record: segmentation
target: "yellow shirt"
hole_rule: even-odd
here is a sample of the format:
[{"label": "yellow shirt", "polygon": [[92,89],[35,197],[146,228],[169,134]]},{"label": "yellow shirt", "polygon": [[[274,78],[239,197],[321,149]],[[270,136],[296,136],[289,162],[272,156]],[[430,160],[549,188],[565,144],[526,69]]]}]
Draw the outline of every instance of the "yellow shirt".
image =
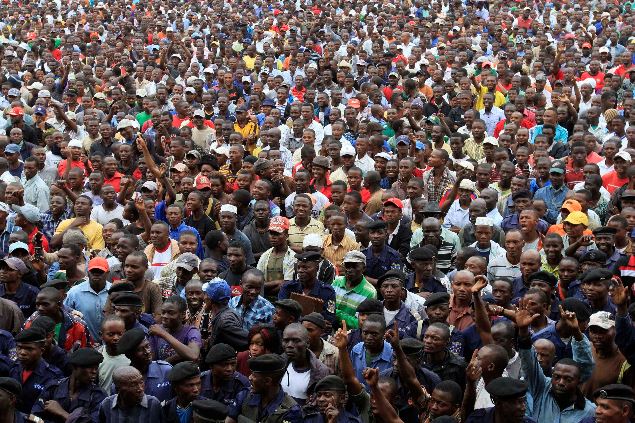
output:
[{"label": "yellow shirt", "polygon": [[[79,228],[83,233],[86,237],[88,241],[88,248],[92,250],[100,250],[105,247],[105,243],[102,234],[102,225],[96,222],[97,221],[90,220],[88,224],[80,227]],[[74,220],[74,218],[64,220],[60,223],[55,231],[55,235],[59,234],[65,231],[71,224]]]},{"label": "yellow shirt", "polygon": [[[475,106],[476,110],[480,111],[484,109],[483,96],[489,92],[487,87],[481,85],[480,89]],[[506,103],[506,99],[504,95],[499,91],[495,91],[494,96],[494,105],[500,108],[502,106]]]},{"label": "yellow shirt", "polygon": [[343,260],[345,256],[349,251],[360,250],[360,245],[353,239],[345,235],[341,242],[337,245],[333,244],[332,235],[329,234],[325,239],[323,245],[323,256],[336,266],[339,274],[343,274]]},{"label": "yellow shirt", "polygon": [[253,57],[253,58],[248,55],[244,55],[246,56],[243,56],[243,60],[245,63],[245,67],[249,70],[253,70],[255,64],[256,56]]},{"label": "yellow shirt", "polygon": [[298,226],[295,222],[295,217],[290,220],[290,225],[288,233],[289,235],[288,240],[290,248],[297,251],[302,249],[303,241],[305,236],[309,234],[317,234],[322,235],[324,232],[324,227],[322,223],[315,219],[311,218],[309,224],[302,228]]}]

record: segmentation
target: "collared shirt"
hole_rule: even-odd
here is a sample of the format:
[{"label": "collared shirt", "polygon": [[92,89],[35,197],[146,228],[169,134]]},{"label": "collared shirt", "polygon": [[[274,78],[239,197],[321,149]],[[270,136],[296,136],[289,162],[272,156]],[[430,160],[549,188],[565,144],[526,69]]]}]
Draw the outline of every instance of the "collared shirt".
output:
[{"label": "collared shirt", "polygon": [[240,296],[232,297],[229,301],[228,306],[234,310],[242,319],[242,325],[244,329],[248,331],[255,325],[261,323],[271,323],[275,308],[271,302],[259,295],[250,306],[245,306],[242,300],[242,295]]},{"label": "collared shirt", "polygon": [[9,243],[10,234],[18,231],[21,228],[15,225],[12,220],[7,220],[5,228],[0,235],[0,255],[4,258],[8,253],[10,242]]},{"label": "collared shirt", "polygon": [[144,392],[148,395],[156,397],[160,401],[167,401],[173,397],[171,385],[168,379],[168,374],[172,368],[172,365],[165,361],[159,360],[155,361],[152,361],[149,366],[147,372],[144,376],[145,388]]},{"label": "collared shirt", "polygon": [[503,110],[498,107],[494,106],[488,113],[484,108],[480,113],[480,117],[485,123],[486,127],[486,131],[489,136],[493,136],[496,125],[502,120],[506,118],[505,117]]},{"label": "collared shirt", "polygon": [[[564,144],[567,144],[568,138],[568,133],[567,129],[557,124],[555,130],[554,143],[560,141]],[[534,143],[535,139],[538,135],[542,134],[544,125],[536,125],[532,130],[530,130],[531,134],[530,143]]]},{"label": "collared shirt", "polygon": [[36,311],[35,302],[39,289],[34,286],[21,281],[14,294],[7,294],[5,285],[0,283],[0,297],[1,297],[14,302],[18,306],[26,319]]},{"label": "collared shirt", "polygon": [[[351,351],[350,355],[354,371],[358,381],[364,381],[364,385],[366,386],[364,377],[363,376],[363,370],[366,368],[377,368],[379,372],[387,370],[392,367],[392,358],[393,350],[391,345],[387,341],[383,341],[383,350],[376,356],[368,357],[368,352],[365,347],[363,342],[356,344]],[[370,360],[370,365],[367,364]]]},{"label": "collared shirt", "polygon": [[359,243],[345,234],[338,245],[333,243],[332,235],[329,234],[324,240],[323,245],[323,256],[336,266],[337,270],[341,273],[343,270],[343,259],[348,252],[355,250],[359,250]]},{"label": "collared shirt", "polygon": [[339,368],[339,349],[329,342],[322,340],[322,350],[318,359],[325,365],[329,368],[332,374],[338,374]]},{"label": "collared shirt", "polygon": [[301,227],[296,224],[296,217],[290,219],[290,226],[288,232],[288,240],[290,248],[297,250],[301,250],[304,238],[309,234],[318,234],[322,235],[324,232],[324,227],[322,223],[315,219],[311,218],[307,226]]},{"label": "collared shirt", "polygon": [[519,264],[511,264],[508,260],[505,254],[499,256],[494,258],[489,262],[488,266],[487,277],[490,282],[498,278],[509,278],[513,279],[521,276],[520,268]]},{"label": "collared shirt", "polygon": [[400,270],[403,266],[399,252],[385,244],[381,252],[377,255],[374,254],[373,247],[371,246],[360,251],[366,255],[366,266],[365,275],[372,278],[377,279],[388,271],[394,269]]},{"label": "collared shirt", "polygon": [[450,313],[448,317],[448,323],[455,327],[459,330],[464,330],[470,326],[474,323],[473,310],[471,305],[466,307],[460,308],[456,306],[454,297],[452,296],[450,303]]},{"label": "collared shirt", "polygon": [[[335,325],[336,299],[335,291],[333,287],[319,280],[317,280],[310,291],[306,295],[312,297],[321,299],[323,302],[323,308],[321,312],[325,319]],[[295,280],[284,283],[279,292],[278,297],[280,299],[286,299],[291,298],[291,293],[304,294],[304,287],[300,281]]]},{"label": "collared shirt", "polygon": [[463,152],[472,159],[478,162],[485,157],[484,153],[483,142],[477,143],[473,137],[471,137],[466,140],[464,145]]},{"label": "collared shirt", "polygon": [[346,288],[346,276],[339,276],[333,281],[332,286],[335,291],[336,299],[336,316],[338,321],[345,320],[348,328],[356,330],[359,326],[359,322],[356,313],[360,303],[369,298],[377,299],[377,290],[362,276],[361,282],[350,289]]},{"label": "collared shirt", "polygon": [[447,188],[451,187],[456,181],[455,176],[451,173],[447,167],[445,167],[442,175],[435,184],[434,169],[429,170],[423,174],[424,190],[424,197],[429,202],[439,203]]},{"label": "collared shirt", "polygon": [[[297,260],[295,257],[295,252],[291,248],[287,248],[282,261],[282,273],[285,281],[292,280]],[[256,267],[259,270],[264,274],[265,281],[267,282],[271,279],[268,271],[269,266],[269,262],[274,252],[274,248],[268,248],[261,256]]]},{"label": "collared shirt", "polygon": [[[71,211],[70,207],[66,207],[66,208],[59,218],[60,219],[55,219],[52,214],[50,210],[40,214],[40,220],[42,231],[49,241],[50,241],[53,236],[58,225],[63,221],[71,217]],[[9,225],[9,223],[6,224]]]},{"label": "collared shirt", "polygon": [[163,422],[163,417],[161,403],[157,398],[144,394],[140,404],[130,408],[121,408],[118,403],[118,393],[105,399],[102,403],[99,410],[99,423],[126,423],[135,421],[138,422]]},{"label": "collared shirt", "polygon": [[230,379],[222,383],[218,391],[214,390],[213,376],[211,370],[201,373],[201,386],[200,395],[206,398],[218,401],[228,406],[230,406],[239,394],[244,391],[249,389],[251,385],[247,377],[236,371],[235,371]]},{"label": "collared shirt", "polygon": [[108,298],[108,291],[112,285],[108,281],[100,292],[95,292],[91,286],[88,280],[72,287],[68,292],[64,302],[65,306],[81,312],[91,335],[95,340],[100,341],[100,337],[101,323],[104,317],[103,310]]},{"label": "collared shirt", "polygon": [[40,359],[30,373],[29,372],[24,380],[24,369],[20,361],[16,362],[10,370],[8,376],[19,382],[22,386],[22,394],[17,409],[22,412],[30,413],[35,403],[44,389],[51,384],[57,383],[64,376],[59,369],[51,365],[42,359]]},{"label": "collared shirt", "polygon": [[50,198],[50,191],[48,186],[39,175],[36,175],[30,179],[23,178],[22,183],[23,183],[24,191],[23,197],[25,202],[38,207],[40,211],[45,212],[49,210]]},{"label": "collared shirt", "polygon": [[[265,422],[278,409],[287,395],[280,385],[279,391],[275,398],[271,401],[263,408],[261,408],[262,402],[260,394],[253,393],[247,390],[243,391],[237,396],[235,401],[229,407],[228,416],[237,421],[238,416],[242,414],[244,408],[257,409],[257,422]],[[293,401],[294,405],[279,418],[283,421],[290,423],[299,423],[303,421],[302,411],[299,405]]]},{"label": "collared shirt", "polygon": [[556,222],[559,213],[567,193],[570,190],[564,184],[560,187],[556,188],[552,185],[538,189],[534,196],[534,200],[543,200],[547,206],[547,211],[544,217],[546,221],[552,224]]},{"label": "collared shirt", "polygon": [[39,417],[48,421],[58,421],[53,415],[44,410],[44,404],[50,400],[57,401],[66,412],[70,413],[79,407],[83,407],[85,411],[90,413],[91,421],[98,422],[99,406],[106,397],[106,393],[98,386],[93,384],[79,391],[77,397],[71,398],[70,382],[70,378],[65,378],[54,384],[48,385],[42,393],[38,401],[35,403],[31,412]]},{"label": "collared shirt", "polygon": [[[102,225],[92,220],[90,220],[87,224],[79,227],[88,240],[88,249],[100,250],[105,247],[105,243],[102,234]],[[66,230],[72,223],[74,219],[66,219],[60,223],[55,231],[54,235],[60,234]]]},{"label": "collared shirt", "polygon": [[463,209],[460,204],[458,199],[453,202],[444,219],[443,226],[449,229],[453,226],[460,228],[462,228],[469,223],[469,209],[467,208]]}]

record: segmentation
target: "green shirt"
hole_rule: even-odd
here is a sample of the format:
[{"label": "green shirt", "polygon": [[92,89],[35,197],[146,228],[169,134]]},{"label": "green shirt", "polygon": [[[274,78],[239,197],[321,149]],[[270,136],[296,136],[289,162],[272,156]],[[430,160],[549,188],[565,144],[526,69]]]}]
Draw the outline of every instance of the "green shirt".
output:
[{"label": "green shirt", "polygon": [[140,125],[141,127],[147,121],[151,119],[151,114],[147,113],[144,111],[142,111],[135,116],[136,119]]},{"label": "green shirt", "polygon": [[349,290],[346,286],[346,280],[345,276],[339,276],[333,281],[332,286],[334,288],[336,297],[336,316],[338,321],[345,320],[348,329],[356,329],[360,326],[357,316],[357,307],[365,300],[369,298],[376,299],[377,295],[376,288],[363,277],[360,283],[356,286]]}]

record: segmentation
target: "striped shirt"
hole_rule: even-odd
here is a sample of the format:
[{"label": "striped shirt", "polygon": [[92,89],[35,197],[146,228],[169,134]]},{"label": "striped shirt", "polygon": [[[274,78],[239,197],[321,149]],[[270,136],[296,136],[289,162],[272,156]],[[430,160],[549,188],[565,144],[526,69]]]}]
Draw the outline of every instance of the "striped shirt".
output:
[{"label": "striped shirt", "polygon": [[521,276],[521,273],[519,264],[514,265],[509,262],[505,254],[494,258],[489,262],[487,273],[488,279],[490,283],[494,280],[500,278],[509,278],[510,280]]},{"label": "striped shirt", "polygon": [[288,232],[288,240],[290,248],[294,250],[301,250],[303,242],[305,236],[313,233],[322,235],[324,232],[324,228],[323,224],[319,221],[311,218],[309,223],[305,227],[301,227],[296,224],[296,217],[289,220],[290,226]]},{"label": "striped shirt", "polygon": [[323,257],[324,257],[334,264],[339,273],[342,273],[343,269],[343,260],[346,254],[351,251],[360,249],[360,245],[353,239],[346,235],[342,239],[339,244],[335,245],[332,240],[332,235],[328,235],[324,240],[323,247]]},{"label": "striped shirt", "polygon": [[336,296],[336,316],[338,321],[345,320],[348,328],[356,330],[359,326],[359,322],[356,315],[358,306],[365,300],[369,298],[376,299],[377,295],[376,289],[363,276],[360,283],[351,289],[346,288],[346,276],[339,276],[333,281],[332,286],[334,288]]}]

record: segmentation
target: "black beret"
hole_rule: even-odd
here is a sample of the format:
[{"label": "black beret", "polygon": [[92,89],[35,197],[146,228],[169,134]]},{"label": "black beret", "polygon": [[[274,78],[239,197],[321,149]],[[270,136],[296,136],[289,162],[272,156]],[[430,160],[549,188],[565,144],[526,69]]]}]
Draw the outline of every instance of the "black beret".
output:
[{"label": "black beret", "polygon": [[403,351],[406,355],[410,355],[417,354],[423,351],[424,343],[414,338],[405,338],[400,341],[400,345]]},{"label": "black beret", "polygon": [[305,252],[294,255],[298,262],[320,261],[322,259],[322,255],[320,253],[313,251],[307,251],[309,252]]},{"label": "black beret", "polygon": [[228,413],[228,409],[226,405],[220,402],[214,400],[208,399],[203,400],[196,400],[191,403],[194,415],[205,419],[212,420],[224,421]]},{"label": "black beret", "polygon": [[146,337],[145,332],[140,328],[134,328],[125,332],[118,342],[117,346],[117,350],[119,354],[125,354],[132,353],[142,342]]},{"label": "black beret", "polygon": [[450,299],[450,295],[446,292],[435,292],[428,296],[428,297],[425,302],[425,306],[428,307],[444,304],[449,304]]},{"label": "black beret", "polygon": [[420,247],[414,249],[409,252],[408,257],[409,261],[416,260],[432,260],[435,256],[435,255],[431,249],[424,247]]},{"label": "black beret", "polygon": [[134,291],[134,287],[135,288],[133,284],[128,282],[120,282],[122,283],[113,284],[109,290],[108,289],[108,294],[112,294],[118,292],[130,292]]},{"label": "black beret", "polygon": [[54,332],[56,324],[49,316],[40,315],[33,321],[30,327],[35,328],[40,328],[44,330],[46,334]]},{"label": "black beret", "polygon": [[22,390],[22,386],[19,382],[12,378],[6,377],[0,377],[0,389],[1,389],[14,395],[17,397],[21,396]]},{"label": "black beret", "polygon": [[24,330],[19,333],[15,336],[15,341],[19,343],[27,343],[44,342],[46,337],[46,333],[43,328],[37,327],[31,327]]},{"label": "black beret", "polygon": [[75,351],[69,355],[68,362],[69,364],[80,367],[91,367],[98,366],[103,360],[103,355],[98,352],[92,348],[80,348]]},{"label": "black beret", "polygon": [[253,373],[266,373],[277,372],[281,371],[285,369],[287,365],[286,360],[278,354],[265,354],[248,360],[248,364],[250,369]]},{"label": "black beret", "polygon": [[173,383],[177,383],[190,378],[200,375],[200,370],[198,366],[194,363],[190,361],[187,361],[176,364],[168,373],[167,378],[169,382]]},{"label": "black beret", "polygon": [[324,329],[326,325],[325,319],[324,319],[323,315],[317,312],[313,312],[309,314],[304,316],[303,316],[301,320],[302,322],[306,321],[312,323],[321,328]]},{"label": "black beret", "polygon": [[43,288],[52,287],[59,290],[65,290],[69,287],[70,283],[66,280],[60,279],[54,279],[47,281],[43,286],[42,284],[41,289]]},{"label": "black beret", "polygon": [[273,304],[277,307],[288,312],[298,320],[302,314],[302,308],[300,304],[296,301],[291,299],[284,299],[277,301]]},{"label": "black beret", "polygon": [[315,392],[327,391],[346,392],[346,386],[344,382],[340,377],[334,375],[330,375],[321,379],[316,385],[314,389]]},{"label": "black beret", "polygon": [[604,265],[605,261],[606,263],[607,258],[606,254],[599,250],[595,249],[593,250],[588,250],[584,253],[580,259],[580,263],[589,262],[596,262]]},{"label": "black beret", "polygon": [[605,268],[594,268],[584,273],[581,277],[581,282],[584,283],[595,282],[593,281],[609,280],[613,277],[613,273],[609,270]]},{"label": "black beret", "polygon": [[606,234],[610,235],[614,235],[617,233],[617,229],[612,227],[602,226],[604,227],[599,227],[593,230],[593,235],[602,235]]},{"label": "black beret", "polygon": [[531,274],[528,278],[528,282],[531,284],[532,281],[542,281],[548,283],[551,287],[555,287],[556,286],[558,281],[556,277],[552,274],[548,272],[544,271],[539,271]]},{"label": "black beret", "polygon": [[486,387],[487,392],[493,397],[501,399],[508,399],[517,398],[525,395],[527,391],[527,387],[526,383],[517,379],[509,377],[498,377],[490,382]]},{"label": "black beret", "polygon": [[369,231],[373,231],[382,230],[387,228],[387,226],[385,222],[381,220],[377,220],[368,224],[367,227]]},{"label": "black beret", "polygon": [[531,199],[531,194],[529,191],[525,190],[520,190],[522,191],[517,192],[512,195],[512,200],[515,201],[515,200],[524,198]]},{"label": "black beret", "polygon": [[368,298],[361,302],[358,306],[356,310],[357,313],[368,314],[383,314],[383,303],[380,301],[372,298]]},{"label": "black beret", "polygon": [[578,322],[583,322],[589,320],[591,315],[591,311],[589,307],[585,303],[578,299],[571,297],[562,301],[562,306],[565,311],[571,311],[575,313]]},{"label": "black beret", "polygon": [[593,396],[596,400],[598,397],[606,399],[621,400],[635,402],[635,391],[629,386],[622,384],[610,384],[604,386],[597,390],[593,394]]},{"label": "black beret", "polygon": [[395,279],[399,280],[403,284],[405,283],[406,279],[406,275],[402,272],[401,271],[396,269],[393,269],[388,271],[382,275],[378,278],[376,286],[381,288],[382,283],[387,280],[390,279]]},{"label": "black beret", "polygon": [[121,292],[112,298],[112,304],[116,306],[123,306],[142,307],[143,303],[142,298],[137,294],[133,292]]},{"label": "black beret", "polygon": [[224,343],[219,343],[212,346],[209,351],[206,357],[205,362],[211,365],[232,359],[236,359],[237,353],[235,349],[229,345]]}]

